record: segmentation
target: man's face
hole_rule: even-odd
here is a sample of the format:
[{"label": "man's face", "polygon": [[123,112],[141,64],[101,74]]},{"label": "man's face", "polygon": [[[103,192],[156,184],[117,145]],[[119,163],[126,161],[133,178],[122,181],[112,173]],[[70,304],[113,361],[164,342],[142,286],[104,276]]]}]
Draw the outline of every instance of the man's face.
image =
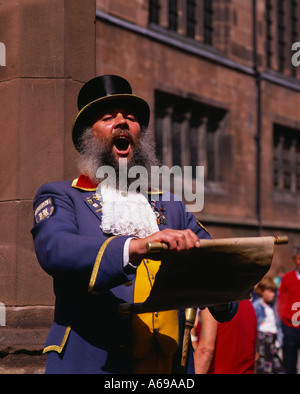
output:
[{"label": "man's face", "polygon": [[296,253],[298,254],[294,257],[294,261],[296,265],[297,270],[300,271],[300,253]]},{"label": "man's face", "polygon": [[117,161],[121,158],[126,158],[128,163],[133,155],[134,148],[141,134],[141,127],[135,114],[131,110],[124,108],[111,108],[100,114],[98,120],[93,124],[92,129],[94,137],[101,140],[111,151],[111,152]]}]

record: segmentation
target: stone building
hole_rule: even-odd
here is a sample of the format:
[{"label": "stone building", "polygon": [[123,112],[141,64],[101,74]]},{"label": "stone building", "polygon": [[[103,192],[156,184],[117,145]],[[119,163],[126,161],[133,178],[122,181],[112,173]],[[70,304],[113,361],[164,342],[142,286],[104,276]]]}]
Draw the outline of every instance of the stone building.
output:
[{"label": "stone building", "polygon": [[215,237],[289,235],[290,244],[276,249],[272,270],[273,274],[281,267],[286,271],[293,268],[290,254],[292,245],[300,242],[299,205],[300,179],[300,54],[296,43],[300,41],[300,0],[294,0],[67,0],[0,0],[0,41],[6,45],[6,66],[0,66],[0,106],[2,143],[0,147],[0,224],[0,301],[6,307],[5,327],[0,327],[0,373],[15,372],[43,372],[45,358],[40,355],[53,315],[52,281],[39,267],[34,253],[30,231],[32,224],[32,200],[37,189],[43,183],[56,180],[73,179],[79,175],[75,164],[76,152],[71,143],[71,129],[76,112],[76,96],[82,84],[93,76],[106,73],[122,75],[131,82],[134,92],[147,100],[152,109],[150,127],[157,145],[157,152],[163,163],[172,166],[204,166],[205,187],[204,208],[195,215]]}]

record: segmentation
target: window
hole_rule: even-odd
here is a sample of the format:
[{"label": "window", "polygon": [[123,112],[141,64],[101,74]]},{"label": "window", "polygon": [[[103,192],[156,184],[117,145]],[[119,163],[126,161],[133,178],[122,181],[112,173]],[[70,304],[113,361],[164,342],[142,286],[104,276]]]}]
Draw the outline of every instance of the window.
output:
[{"label": "window", "polygon": [[273,172],[273,184],[275,190],[284,191],[292,193],[300,192],[300,130],[290,128],[276,124],[274,127],[274,149]]},{"label": "window", "polygon": [[299,41],[299,29],[298,25],[299,21],[298,14],[299,14],[300,0],[265,0],[266,29],[265,32],[266,67],[293,77],[297,77],[297,71],[290,60],[292,54],[291,49],[292,44]]},{"label": "window", "polygon": [[213,13],[212,0],[204,0],[204,42],[207,44],[212,45],[213,25]]},{"label": "window", "polygon": [[272,39],[273,41],[272,32],[272,1],[270,0],[266,0],[266,58],[267,68],[271,68],[271,61],[273,53],[272,52]]},{"label": "window", "polygon": [[159,24],[160,6],[160,0],[150,0],[149,9],[149,19],[150,23]]},{"label": "window", "polygon": [[197,40],[209,45],[212,45],[213,41],[213,35],[214,31],[213,24],[213,8],[214,0],[149,0],[149,22],[160,26],[170,31],[175,32],[180,36],[183,36]]},{"label": "window", "polygon": [[168,14],[169,20],[169,29],[173,31],[177,31],[178,25],[178,0],[170,0],[168,1],[169,5],[169,10]]},{"label": "window", "polygon": [[285,20],[284,1],[282,0],[277,0],[277,31],[278,29],[277,35],[278,57],[278,68],[280,72],[284,72],[285,58]]},{"label": "window", "polygon": [[195,37],[196,27],[196,21],[195,17],[196,11],[196,1],[194,0],[188,0],[187,3],[187,16],[186,14],[187,22],[187,36],[193,38]]},{"label": "window", "polygon": [[[291,28],[291,43],[297,42],[298,34],[298,20],[297,15],[298,9],[297,0],[291,0],[290,14]],[[296,66],[295,68],[292,64],[292,76],[295,77],[296,77]]]},{"label": "window", "polygon": [[227,164],[229,152],[226,148],[228,144],[225,133],[226,110],[207,105],[193,100],[180,97],[157,91],[155,96],[156,118],[156,124],[155,131],[157,151],[158,156],[162,163],[170,168],[176,165],[182,168],[185,166],[192,166],[194,178],[196,166],[204,166],[206,181],[214,183],[221,181],[224,175],[223,166],[227,156]]}]

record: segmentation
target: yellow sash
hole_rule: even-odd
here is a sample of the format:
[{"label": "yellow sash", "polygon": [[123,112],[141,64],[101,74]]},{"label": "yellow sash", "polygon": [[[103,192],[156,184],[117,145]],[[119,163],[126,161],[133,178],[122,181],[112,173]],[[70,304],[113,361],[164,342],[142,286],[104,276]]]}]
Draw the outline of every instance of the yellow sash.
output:
[{"label": "yellow sash", "polygon": [[[178,347],[178,316],[176,310],[153,313],[145,313],[137,315],[133,314],[133,355],[135,360],[134,365],[134,373],[170,373],[171,371],[173,356]],[[144,302],[148,297],[161,263],[162,262],[148,259],[144,259],[137,269],[134,294],[134,303]]]}]

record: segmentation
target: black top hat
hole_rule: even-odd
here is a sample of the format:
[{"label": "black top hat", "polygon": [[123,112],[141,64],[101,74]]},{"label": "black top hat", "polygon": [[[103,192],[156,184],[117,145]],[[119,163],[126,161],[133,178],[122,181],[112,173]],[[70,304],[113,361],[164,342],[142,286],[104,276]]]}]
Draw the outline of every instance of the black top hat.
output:
[{"label": "black top hat", "polygon": [[79,112],[74,122],[72,136],[74,145],[79,152],[80,150],[80,138],[84,130],[95,122],[99,112],[112,105],[115,107],[123,107],[132,109],[136,115],[142,127],[147,127],[149,122],[150,114],[150,110],[146,101],[139,97],[132,94],[132,89],[127,80],[119,76],[113,75],[103,75],[92,79],[85,84],[81,89],[79,93],[77,103]]}]

